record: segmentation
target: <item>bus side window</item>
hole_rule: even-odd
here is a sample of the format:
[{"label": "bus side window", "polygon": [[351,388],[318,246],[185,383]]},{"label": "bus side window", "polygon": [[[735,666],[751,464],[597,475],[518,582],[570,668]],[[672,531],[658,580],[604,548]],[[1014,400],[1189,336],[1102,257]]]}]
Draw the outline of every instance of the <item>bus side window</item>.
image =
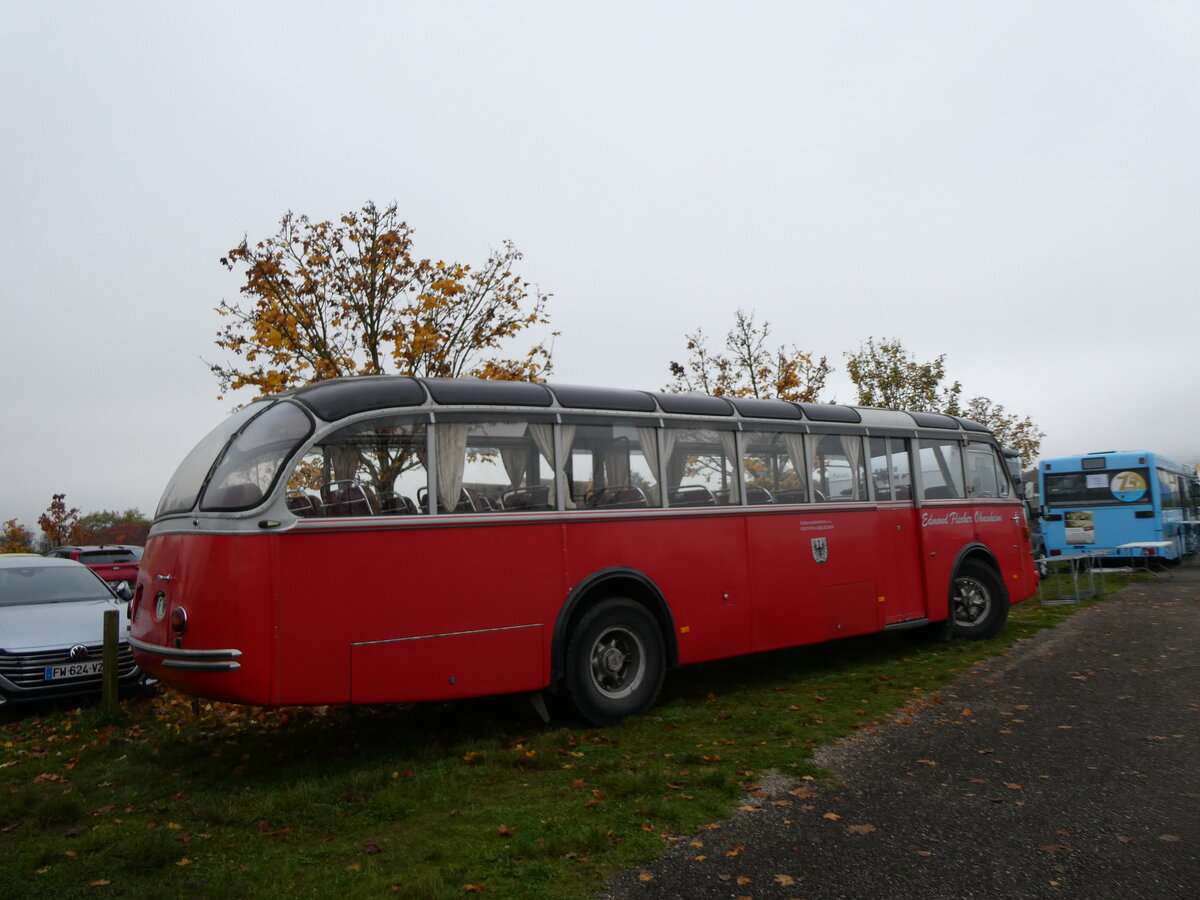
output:
[{"label": "bus side window", "polygon": [[428,479],[423,461],[426,450],[426,426],[401,417],[389,416],[352,424],[329,435],[307,451],[293,468],[289,476],[287,502],[289,510],[298,517],[328,517],[382,515],[413,515],[420,512],[413,498]]},{"label": "bus side window", "polygon": [[745,431],[742,435],[746,503],[752,505],[768,503],[808,503],[807,472],[804,456],[804,435],[798,432]]},{"label": "bus side window", "polygon": [[995,457],[988,445],[969,445],[966,452],[967,484],[968,495],[973,498],[994,498],[999,496],[999,483],[995,467]]},{"label": "bus side window", "polygon": [[862,437],[857,435],[807,435],[807,445],[812,473],[813,499],[817,502],[837,502],[867,500],[865,463]]},{"label": "bus side window", "polygon": [[439,421],[435,426],[435,439],[438,450],[438,511],[485,513],[546,510],[555,508],[554,483],[555,479],[553,425],[549,422],[534,422],[515,419],[465,422]]},{"label": "bus side window", "polygon": [[568,491],[567,510],[584,510],[646,508],[660,506],[658,467],[658,431],[655,427],[618,423],[598,424],[565,424],[561,426],[563,447],[569,447],[565,466]]},{"label": "bus side window", "polygon": [[965,494],[961,445],[955,440],[921,439],[919,443],[920,448],[919,455],[924,499],[965,499]]},{"label": "bus side window", "polygon": [[667,499],[669,507],[692,507],[726,505],[739,502],[734,472],[736,467],[735,432],[722,430],[690,428],[669,428],[662,431],[664,447],[668,450],[667,474],[668,484]]}]

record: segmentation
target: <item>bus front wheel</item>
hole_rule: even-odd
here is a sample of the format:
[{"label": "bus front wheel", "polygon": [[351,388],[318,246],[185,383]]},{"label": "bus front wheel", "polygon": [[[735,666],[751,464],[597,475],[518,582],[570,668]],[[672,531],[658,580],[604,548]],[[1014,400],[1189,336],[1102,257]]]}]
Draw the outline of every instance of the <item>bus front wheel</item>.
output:
[{"label": "bus front wheel", "polygon": [[1000,578],[992,568],[981,563],[969,560],[962,563],[954,577],[952,584],[951,603],[954,636],[977,640],[989,638],[997,634],[1003,626],[1007,618],[1009,605]]},{"label": "bus front wheel", "polygon": [[651,707],[659,694],[665,674],[665,652],[661,632],[652,614],[639,604],[625,598],[609,598],[586,612],[573,631],[567,652],[567,672],[570,695],[579,713],[590,722],[600,726],[615,724],[626,718],[643,713]]}]

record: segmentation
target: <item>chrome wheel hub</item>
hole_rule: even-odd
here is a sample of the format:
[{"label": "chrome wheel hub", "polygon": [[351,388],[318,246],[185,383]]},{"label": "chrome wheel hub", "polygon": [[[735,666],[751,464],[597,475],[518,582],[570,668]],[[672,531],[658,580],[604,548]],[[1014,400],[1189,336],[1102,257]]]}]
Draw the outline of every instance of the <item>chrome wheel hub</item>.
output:
[{"label": "chrome wheel hub", "polygon": [[641,684],[645,673],[645,647],[639,635],[632,630],[623,626],[613,626],[600,634],[593,645],[590,657],[590,671],[593,684],[600,693],[611,699],[618,699],[628,696]]}]

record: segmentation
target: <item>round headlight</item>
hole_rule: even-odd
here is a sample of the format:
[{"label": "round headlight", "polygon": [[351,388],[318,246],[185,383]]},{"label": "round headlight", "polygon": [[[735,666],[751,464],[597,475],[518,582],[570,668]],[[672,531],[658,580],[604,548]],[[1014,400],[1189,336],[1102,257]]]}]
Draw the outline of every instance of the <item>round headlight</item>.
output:
[{"label": "round headlight", "polygon": [[181,607],[177,607],[171,611],[170,624],[173,631],[180,635],[184,634],[187,629],[187,615],[185,609]]}]

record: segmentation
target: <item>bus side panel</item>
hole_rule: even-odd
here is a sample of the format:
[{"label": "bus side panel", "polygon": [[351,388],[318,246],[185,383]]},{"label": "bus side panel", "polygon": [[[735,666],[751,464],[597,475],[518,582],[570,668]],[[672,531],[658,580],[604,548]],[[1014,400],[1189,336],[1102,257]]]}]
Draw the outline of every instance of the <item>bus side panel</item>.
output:
[{"label": "bus side panel", "polygon": [[[270,563],[272,535],[230,536],[199,534],[169,534],[152,537],[147,543],[137,580],[142,593],[129,632],[134,638],[159,646],[193,650],[233,649],[242,652],[235,671],[193,671],[165,668],[158,657],[134,651],[140,666],[167,683],[191,695],[262,705],[271,702],[273,664],[271,567]],[[185,609],[188,629],[181,637],[170,629],[171,613],[177,608]],[[161,620],[155,621],[156,596],[164,593],[167,607]]]},{"label": "bus side panel", "polygon": [[668,519],[580,519],[564,523],[568,586],[574,586],[598,571],[617,567],[637,570],[652,580],[664,596],[675,622],[681,664],[747,653],[752,650],[752,611],[746,557],[746,534],[743,516],[675,516]]},{"label": "bus side panel", "polygon": [[[459,524],[448,518],[422,527],[295,533],[280,537],[278,628],[280,703],[347,702],[370,696],[370,702],[405,702],[436,697],[481,695],[542,688],[549,680],[548,634],[563,598],[561,526],[553,522],[511,522],[500,528]],[[509,660],[513,652],[521,654],[519,663]],[[448,637],[477,634],[468,640]]]},{"label": "bus side panel", "polygon": [[747,545],[753,579],[754,619],[754,650],[759,651],[811,643],[877,630],[880,626],[879,584],[886,555],[864,551],[875,546],[878,512],[830,509],[780,514],[761,514],[747,517]]},{"label": "bus side panel", "polygon": [[411,702],[535,690],[545,684],[544,630],[541,625],[451,635],[352,645],[351,651],[351,700],[355,703],[385,703],[395,699],[397,673],[403,673],[404,700]]}]

